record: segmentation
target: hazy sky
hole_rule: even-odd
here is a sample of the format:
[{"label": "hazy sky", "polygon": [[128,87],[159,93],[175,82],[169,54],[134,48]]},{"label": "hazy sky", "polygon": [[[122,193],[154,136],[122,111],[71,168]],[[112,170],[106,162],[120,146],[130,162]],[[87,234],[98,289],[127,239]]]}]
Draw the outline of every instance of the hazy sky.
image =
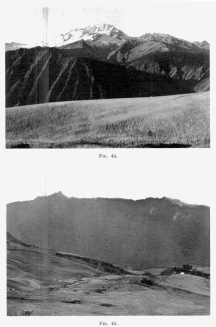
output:
[{"label": "hazy sky", "polygon": [[[213,29],[214,13],[213,7],[214,3],[205,1],[165,2],[145,1],[131,7],[126,7],[125,2],[119,1],[115,1],[115,6],[104,7],[93,6],[91,0],[91,7],[87,6],[77,5],[73,0],[73,6],[49,8],[47,7],[30,8],[22,5],[6,8],[4,25],[5,29],[5,41],[9,42],[13,41],[30,43],[31,42],[39,42],[48,38],[50,41],[61,33],[65,33],[74,28],[78,28],[96,24],[107,23],[112,24],[123,31],[130,36],[139,36],[145,33],[150,32],[166,33],[174,36],[192,41],[196,40],[200,41],[204,40],[211,41]],[[136,1],[132,3],[136,4]]]},{"label": "hazy sky", "polygon": [[[176,151],[175,149],[140,149],[116,149],[79,149],[67,150],[55,149],[54,151],[40,150],[35,151],[27,150],[15,150],[16,154],[16,162],[14,162],[14,151],[7,151],[7,174],[3,183],[6,203],[33,199],[38,196],[46,195],[61,191],[67,196],[80,197],[115,197],[137,199],[143,199],[149,197],[169,197],[179,199],[188,203],[206,204],[210,205],[211,195],[213,198],[213,193],[210,186],[210,175],[209,153],[203,149],[195,150],[181,149]],[[117,153],[117,159],[99,159],[98,156],[100,152],[108,154]],[[209,169],[202,169],[207,166]]]}]

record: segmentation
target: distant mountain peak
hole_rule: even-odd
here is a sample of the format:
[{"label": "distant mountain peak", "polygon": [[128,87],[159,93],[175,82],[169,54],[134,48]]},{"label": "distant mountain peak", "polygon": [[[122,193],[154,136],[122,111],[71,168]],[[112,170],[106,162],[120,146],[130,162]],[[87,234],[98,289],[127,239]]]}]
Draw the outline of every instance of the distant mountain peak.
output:
[{"label": "distant mountain peak", "polygon": [[110,24],[102,23],[103,24],[90,25],[84,28],[75,28],[64,34],[60,34],[60,36],[55,39],[56,44],[66,44],[78,41],[82,39],[86,41],[87,40],[93,40],[99,35],[100,35],[104,34],[113,38],[118,38],[123,40],[124,39],[129,37],[122,31],[114,26]]},{"label": "distant mountain peak", "polygon": [[67,198],[66,194],[65,196],[60,190],[59,192],[55,192],[55,193],[48,195],[51,197],[65,198]]},{"label": "distant mountain peak", "polygon": [[114,34],[118,34],[119,33],[126,36],[126,34],[121,31],[122,30],[116,28],[114,25],[108,24],[102,23],[104,24],[98,24],[91,26],[90,25],[87,27],[83,29],[84,33],[97,34],[97,33],[110,35]]},{"label": "distant mountain peak", "polygon": [[91,30],[94,29],[100,30],[109,29],[115,28],[116,30],[116,27],[114,25],[103,23],[100,24],[88,25],[85,29]]},{"label": "distant mountain peak", "polygon": [[13,50],[24,46],[29,48],[30,47],[35,47],[36,45],[47,46],[55,46],[59,47],[73,43],[79,41],[94,41],[104,36],[111,39],[103,41],[110,43],[111,41],[123,43],[128,40],[136,39],[139,42],[148,41],[152,41],[164,43],[176,46],[180,45],[181,47],[186,48],[192,48],[196,49],[209,50],[210,45],[207,41],[197,42],[199,41],[190,42],[180,38],[177,38],[169,34],[161,33],[146,33],[140,36],[135,37],[131,37],[127,35],[121,30],[115,27],[114,25],[105,23],[91,25],[81,28],[74,28],[67,32],[61,34],[54,38],[54,40],[48,43],[44,42],[38,44],[34,44],[30,45],[17,43],[16,42],[6,43],[6,50]]},{"label": "distant mountain peak", "polygon": [[180,46],[184,48],[196,48],[197,50],[197,47],[203,49],[209,49],[210,45],[207,41],[197,42],[191,42],[184,39],[175,37],[171,35],[162,33],[146,33],[141,36],[140,35],[140,39],[148,41],[152,41],[168,43],[169,44],[176,45]]},{"label": "distant mountain peak", "polygon": [[206,50],[210,49],[210,43],[205,40],[200,42],[197,41],[193,42],[194,44],[203,49],[208,49]]}]

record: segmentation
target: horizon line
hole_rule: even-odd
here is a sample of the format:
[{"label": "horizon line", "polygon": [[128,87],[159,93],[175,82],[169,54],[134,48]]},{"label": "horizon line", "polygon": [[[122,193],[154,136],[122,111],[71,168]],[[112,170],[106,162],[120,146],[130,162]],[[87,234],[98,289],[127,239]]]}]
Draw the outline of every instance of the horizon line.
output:
[{"label": "horizon line", "polygon": [[139,201],[143,201],[149,199],[159,200],[166,199],[172,201],[180,202],[178,203],[180,204],[192,206],[205,206],[210,208],[210,205],[205,204],[201,204],[186,202],[180,199],[174,198],[172,198],[168,196],[156,197],[158,196],[151,196],[143,198],[134,199],[130,198],[116,197],[102,197],[98,196],[94,197],[87,197],[69,196],[65,195],[62,191],[58,191],[47,195],[47,194],[36,196],[35,198],[26,200],[19,200],[11,202],[6,203],[6,205],[17,203],[28,202],[33,201],[39,198],[46,198],[55,195],[61,195],[68,199],[72,199],[85,200],[89,199],[90,200],[95,200],[99,199],[106,200],[126,200],[135,202]]},{"label": "horizon line", "polygon": [[[143,34],[134,36],[131,36],[127,34],[121,29],[112,24],[106,23],[100,23],[102,24],[97,23],[99,24],[87,25],[84,27],[75,27],[71,29],[66,32],[59,33],[57,36],[57,34],[50,39],[53,40],[56,38],[66,34],[72,31],[73,30],[83,30],[89,27],[92,27],[105,25],[109,25],[119,30],[124,33],[127,37],[132,38],[140,38],[145,35],[148,34],[152,34],[150,35],[156,34],[173,37],[180,40],[186,41],[190,43],[198,42],[200,43],[205,41],[210,44],[210,42],[205,39],[204,39],[201,41],[193,40],[195,41],[190,41],[186,39],[174,36],[174,35],[168,33],[158,32],[144,32]],[[23,41],[23,45],[24,44],[29,45],[27,44],[32,44],[49,43],[45,40],[43,41],[37,42],[33,42],[33,43],[28,41],[26,42]],[[5,41],[5,45],[7,43],[22,43],[21,41],[11,40],[13,41]],[[99,34],[107,34],[105,33],[96,33]],[[82,40],[81,38],[80,40]],[[74,42],[76,42],[75,40]],[[72,41],[71,43],[73,43]]]}]

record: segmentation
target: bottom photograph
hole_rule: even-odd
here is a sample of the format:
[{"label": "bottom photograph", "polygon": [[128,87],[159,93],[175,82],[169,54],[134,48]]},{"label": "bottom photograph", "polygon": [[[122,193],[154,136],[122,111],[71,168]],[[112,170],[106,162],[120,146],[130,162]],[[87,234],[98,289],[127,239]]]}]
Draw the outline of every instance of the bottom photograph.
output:
[{"label": "bottom photograph", "polygon": [[67,196],[60,190],[52,194],[37,197],[31,200],[7,203],[7,316],[103,316],[182,315],[210,315],[210,208],[205,205],[186,203],[179,199],[167,197],[147,197],[138,200],[118,198],[79,198]]}]

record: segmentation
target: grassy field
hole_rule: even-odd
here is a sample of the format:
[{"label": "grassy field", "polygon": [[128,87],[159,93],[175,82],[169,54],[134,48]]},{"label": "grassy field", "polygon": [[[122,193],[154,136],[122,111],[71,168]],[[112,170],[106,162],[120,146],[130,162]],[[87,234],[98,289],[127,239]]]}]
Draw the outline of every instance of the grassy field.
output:
[{"label": "grassy field", "polygon": [[20,107],[6,108],[6,145],[8,148],[13,147],[27,147],[40,148],[55,147],[59,148],[66,147],[138,147],[210,147],[210,95],[208,91],[204,93],[199,93],[158,97],[118,99],[94,100],[89,100],[55,103],[50,103]]},{"label": "grassy field", "polygon": [[[99,265],[100,261],[73,255],[58,256],[55,251],[29,246],[25,246],[12,239],[7,240],[7,314],[11,316],[21,316],[25,315],[40,316],[121,316],[168,315],[172,316],[183,315],[210,315],[210,280],[202,277],[187,275],[178,275],[162,276],[157,274],[145,277],[145,271],[138,271],[134,274],[118,271],[111,271],[108,263]],[[152,283],[146,283],[146,279]]]}]

